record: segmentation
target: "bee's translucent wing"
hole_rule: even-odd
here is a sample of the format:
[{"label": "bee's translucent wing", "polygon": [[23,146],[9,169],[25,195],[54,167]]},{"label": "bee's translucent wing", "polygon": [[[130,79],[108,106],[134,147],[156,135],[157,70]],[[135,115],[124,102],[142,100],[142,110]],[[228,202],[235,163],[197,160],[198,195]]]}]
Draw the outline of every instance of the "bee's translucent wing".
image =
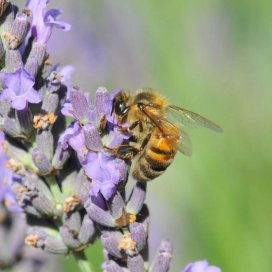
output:
[{"label": "bee's translucent wing", "polygon": [[182,108],[174,105],[169,105],[168,108],[170,115],[176,119],[182,126],[191,126],[204,127],[212,130],[218,132],[223,132],[222,128],[218,126],[218,125],[204,117],[198,114]]},{"label": "bee's translucent wing", "polygon": [[187,156],[191,156],[192,152],[192,144],[190,138],[187,133],[183,130],[178,123],[173,123],[170,121],[164,118],[162,119],[160,119],[160,125],[163,131],[165,131],[165,133],[170,139],[173,138],[173,145],[177,143],[178,143],[178,150],[182,153]]},{"label": "bee's translucent wing", "polygon": [[168,137],[171,142],[171,138],[173,142],[173,146],[176,146],[178,143],[178,150],[182,153],[187,156],[191,156],[192,152],[192,145],[189,137],[187,133],[181,127],[181,126],[180,122],[172,122],[162,116],[155,115],[152,111],[153,106],[152,108],[150,105],[144,108],[143,111],[149,118],[154,124],[154,125],[158,127],[162,133]]},{"label": "bee's translucent wing", "polygon": [[179,146],[178,150],[182,153],[187,156],[191,156],[192,154],[192,146],[191,141],[187,133],[183,130],[182,129],[179,142]]}]

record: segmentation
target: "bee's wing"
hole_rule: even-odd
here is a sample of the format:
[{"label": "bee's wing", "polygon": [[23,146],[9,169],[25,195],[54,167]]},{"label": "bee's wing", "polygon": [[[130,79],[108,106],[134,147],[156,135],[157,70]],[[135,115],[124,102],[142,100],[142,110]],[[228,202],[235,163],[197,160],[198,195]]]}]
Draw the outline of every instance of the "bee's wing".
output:
[{"label": "bee's wing", "polygon": [[175,145],[178,138],[178,150],[182,153],[187,156],[191,156],[192,152],[192,144],[190,138],[186,132],[181,128],[180,124],[170,122],[170,121],[164,118],[162,119],[160,119],[160,124],[161,128],[169,138],[169,139],[173,138],[173,145]]},{"label": "bee's wing", "polygon": [[168,111],[171,117],[175,118],[181,126],[189,126],[204,127],[212,130],[218,132],[223,132],[222,128],[218,126],[218,125],[204,117],[198,114],[182,108],[174,105],[169,105],[168,107]]},{"label": "bee's wing", "polygon": [[169,138],[169,141],[173,140],[173,146],[175,146],[178,142],[178,150],[181,152],[185,155],[190,156],[192,153],[192,147],[190,139],[187,133],[181,128],[180,123],[175,123],[170,121],[166,118],[163,116],[161,116],[153,113],[156,109],[155,110],[154,106],[148,105],[142,109],[143,113],[152,121],[155,126],[159,128],[161,132]]}]

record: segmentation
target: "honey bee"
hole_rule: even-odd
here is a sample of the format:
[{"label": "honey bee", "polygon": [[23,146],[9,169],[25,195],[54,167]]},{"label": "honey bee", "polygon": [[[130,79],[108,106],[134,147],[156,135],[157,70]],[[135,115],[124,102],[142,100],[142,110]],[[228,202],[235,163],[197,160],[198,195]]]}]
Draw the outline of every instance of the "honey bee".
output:
[{"label": "honey bee", "polygon": [[214,131],[221,132],[222,130],[219,126],[198,114],[192,112],[177,106],[169,104],[166,98],[161,95],[151,88],[144,88],[137,90],[134,95],[124,90],[118,93],[113,100],[112,111],[116,119],[121,131],[128,132],[132,134],[128,145],[121,145],[115,148],[111,149],[117,157],[124,159],[132,159],[136,156],[134,165],[132,168],[132,176],[138,181],[144,182],[152,180],[162,174],[172,162],[175,156],[178,151],[188,156],[191,156],[191,143],[189,137],[183,128],[187,124],[205,127]]}]

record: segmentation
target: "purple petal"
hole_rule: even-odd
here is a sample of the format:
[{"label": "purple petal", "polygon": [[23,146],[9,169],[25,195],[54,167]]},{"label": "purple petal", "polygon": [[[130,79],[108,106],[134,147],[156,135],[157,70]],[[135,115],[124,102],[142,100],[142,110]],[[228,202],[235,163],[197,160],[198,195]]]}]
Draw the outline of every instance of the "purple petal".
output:
[{"label": "purple petal", "polygon": [[27,96],[27,100],[29,103],[33,103],[36,104],[40,102],[41,102],[41,95],[34,89],[32,89],[28,91]]},{"label": "purple petal", "polygon": [[21,110],[25,109],[27,105],[27,101],[25,97],[21,96],[19,97],[15,97],[12,102],[12,108],[16,109],[17,110]]},{"label": "purple petal", "polygon": [[193,263],[188,264],[185,269],[180,272],[221,272],[221,269],[217,267],[213,266],[209,266],[208,262],[205,260],[201,260],[203,261],[197,261]]}]

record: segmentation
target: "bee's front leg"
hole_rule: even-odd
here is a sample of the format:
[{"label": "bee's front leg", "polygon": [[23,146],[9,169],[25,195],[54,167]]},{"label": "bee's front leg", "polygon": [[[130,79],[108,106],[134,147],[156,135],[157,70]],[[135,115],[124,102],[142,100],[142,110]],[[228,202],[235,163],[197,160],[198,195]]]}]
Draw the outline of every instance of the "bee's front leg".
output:
[{"label": "bee's front leg", "polygon": [[128,127],[120,127],[118,130],[122,132],[132,132],[130,131],[134,130],[138,125],[139,127],[140,132],[143,132],[143,125],[141,120],[138,120],[134,122]]}]

